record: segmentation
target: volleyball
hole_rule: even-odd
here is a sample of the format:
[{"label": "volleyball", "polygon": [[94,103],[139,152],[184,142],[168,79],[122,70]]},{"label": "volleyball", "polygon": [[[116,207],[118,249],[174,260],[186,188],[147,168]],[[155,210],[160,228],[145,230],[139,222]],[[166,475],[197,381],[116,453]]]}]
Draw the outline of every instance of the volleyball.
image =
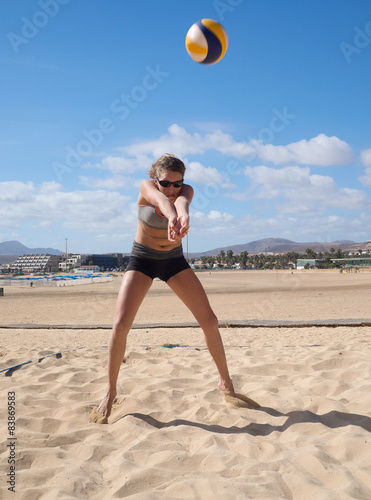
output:
[{"label": "volleyball", "polygon": [[228,45],[228,37],[224,28],[216,21],[209,19],[202,19],[202,20],[192,25],[187,34],[185,43],[187,51],[193,60],[201,64],[210,65],[219,62],[225,55]]}]

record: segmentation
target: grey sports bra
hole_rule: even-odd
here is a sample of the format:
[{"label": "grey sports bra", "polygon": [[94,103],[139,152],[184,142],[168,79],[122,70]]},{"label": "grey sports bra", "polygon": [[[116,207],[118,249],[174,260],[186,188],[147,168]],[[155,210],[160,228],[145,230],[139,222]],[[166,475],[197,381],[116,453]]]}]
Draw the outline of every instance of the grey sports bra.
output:
[{"label": "grey sports bra", "polygon": [[138,218],[141,222],[147,226],[156,229],[168,230],[168,219],[158,211],[157,207],[152,205],[138,205]]}]

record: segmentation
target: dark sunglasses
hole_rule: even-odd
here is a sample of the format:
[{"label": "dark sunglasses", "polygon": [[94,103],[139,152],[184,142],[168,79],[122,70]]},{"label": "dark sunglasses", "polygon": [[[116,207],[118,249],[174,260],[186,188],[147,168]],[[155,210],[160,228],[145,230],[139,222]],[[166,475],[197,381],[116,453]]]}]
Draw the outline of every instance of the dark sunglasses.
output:
[{"label": "dark sunglasses", "polygon": [[183,179],[178,181],[172,182],[165,180],[159,180],[159,179],[156,175],[156,179],[157,181],[162,187],[167,188],[171,186],[172,184],[174,187],[175,188],[179,188],[183,185],[184,181]]}]

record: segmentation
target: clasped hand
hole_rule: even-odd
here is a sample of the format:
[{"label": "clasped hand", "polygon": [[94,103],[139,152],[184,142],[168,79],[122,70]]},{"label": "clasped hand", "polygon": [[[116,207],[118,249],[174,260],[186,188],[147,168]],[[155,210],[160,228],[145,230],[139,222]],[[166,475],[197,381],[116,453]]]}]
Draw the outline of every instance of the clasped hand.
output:
[{"label": "clasped hand", "polygon": [[169,219],[168,228],[168,237],[169,241],[173,242],[178,241],[185,237],[188,232],[189,228],[189,216],[179,216],[181,217],[174,216]]}]

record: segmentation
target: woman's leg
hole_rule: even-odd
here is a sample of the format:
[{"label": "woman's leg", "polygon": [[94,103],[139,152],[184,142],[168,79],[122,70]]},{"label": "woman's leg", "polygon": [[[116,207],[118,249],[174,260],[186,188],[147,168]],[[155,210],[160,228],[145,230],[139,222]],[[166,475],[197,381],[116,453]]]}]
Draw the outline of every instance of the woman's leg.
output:
[{"label": "woman's leg", "polygon": [[140,306],[152,283],[152,278],[138,271],[127,271],[124,276],[117,299],[115,318],[112,333],[109,341],[108,360],[108,384],[105,396],[99,405],[98,409],[107,419],[111,412],[112,404],[117,394],[116,388],[117,380],[121,364],[125,353],[127,336]]},{"label": "woman's leg", "polygon": [[219,387],[222,391],[227,392],[234,393],[233,385],[228,370],[224,348],[218,327],[218,320],[210,306],[208,298],[202,285],[195,274],[191,269],[187,269],[175,275],[166,282],[169,286],[190,310],[193,314],[203,330],[205,337],[207,347],[217,367],[220,377]]}]

